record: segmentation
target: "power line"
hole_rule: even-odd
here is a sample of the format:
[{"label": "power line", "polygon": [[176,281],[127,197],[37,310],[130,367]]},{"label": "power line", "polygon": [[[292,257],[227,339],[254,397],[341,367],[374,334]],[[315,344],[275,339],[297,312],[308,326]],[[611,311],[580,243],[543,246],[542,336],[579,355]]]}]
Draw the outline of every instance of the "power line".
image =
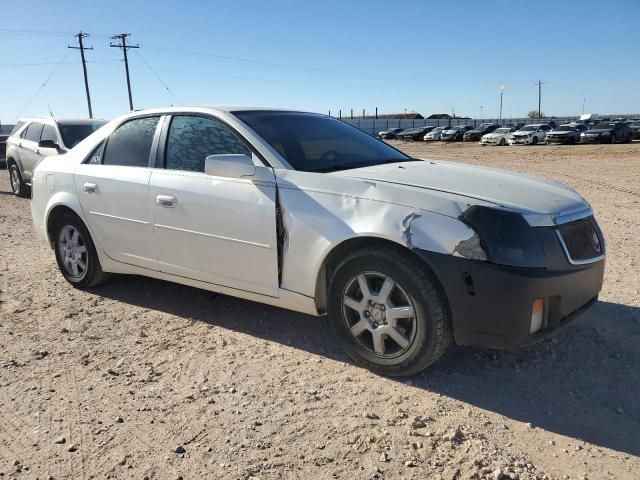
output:
[{"label": "power line", "polygon": [[130,110],[133,110],[133,106],[130,81],[127,51],[130,48],[138,49],[140,45],[126,45],[126,38],[132,34],[127,33],[123,33],[111,37],[112,39],[121,41],[119,44],[110,44],[110,47],[121,48],[123,51],[125,67],[127,84],[129,101]]},{"label": "power line", "polygon": [[146,66],[154,75],[172,97],[176,100],[178,104],[182,104],[182,103],[177,97],[174,93],[169,87],[160,77],[157,73],[148,63],[139,52],[139,51],[136,50],[135,52],[142,61]]},{"label": "power line", "polygon": [[24,112],[38,95],[46,85],[59,69],[65,62],[71,53],[72,52],[67,52],[67,53],[61,62],[60,61],[51,73],[30,99],[27,103],[18,114],[16,117],[18,120]]},{"label": "power line", "polygon": [[75,35],[78,39],[79,47],[68,46],[68,48],[80,50],[81,58],[83,69],[84,79],[87,101],[88,106],[89,118],[91,119],[93,118],[91,102],[87,73],[86,63],[84,54],[85,50],[93,50],[93,47],[85,47],[82,40],[90,35],[81,31]]}]

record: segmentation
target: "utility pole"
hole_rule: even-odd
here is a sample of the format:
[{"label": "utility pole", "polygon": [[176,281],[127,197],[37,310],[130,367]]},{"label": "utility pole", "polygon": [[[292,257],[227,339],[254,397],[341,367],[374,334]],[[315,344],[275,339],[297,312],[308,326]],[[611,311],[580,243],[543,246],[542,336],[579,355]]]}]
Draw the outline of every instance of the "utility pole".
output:
[{"label": "utility pole", "polygon": [[88,107],[89,117],[91,119],[93,118],[91,101],[89,88],[85,56],[84,53],[85,50],[93,50],[93,47],[85,47],[82,40],[90,35],[82,31],[75,35],[78,39],[79,45],[78,47],[68,46],[68,48],[81,50],[80,51],[83,70],[85,87]]},{"label": "utility pole", "polygon": [[129,104],[130,110],[133,110],[133,106],[130,81],[127,52],[127,49],[132,48],[140,48],[139,45],[126,45],[126,38],[132,34],[126,33],[121,34],[110,37],[115,40],[119,40],[121,42],[118,44],[110,44],[110,47],[120,48],[123,50],[125,67],[127,84],[128,92]]},{"label": "utility pole", "polygon": [[538,87],[538,119],[542,118],[541,117],[541,86],[546,82],[542,82],[540,79],[537,83]]},{"label": "utility pole", "polygon": [[483,107],[481,104],[480,109],[480,119],[482,123],[483,120]]},{"label": "utility pole", "polygon": [[502,85],[500,87],[500,111],[499,118],[500,122],[498,123],[501,123],[502,115],[503,97],[503,94],[506,86]]},{"label": "utility pole", "polygon": [[586,98],[583,98],[582,113],[583,115],[585,112],[585,106]]}]

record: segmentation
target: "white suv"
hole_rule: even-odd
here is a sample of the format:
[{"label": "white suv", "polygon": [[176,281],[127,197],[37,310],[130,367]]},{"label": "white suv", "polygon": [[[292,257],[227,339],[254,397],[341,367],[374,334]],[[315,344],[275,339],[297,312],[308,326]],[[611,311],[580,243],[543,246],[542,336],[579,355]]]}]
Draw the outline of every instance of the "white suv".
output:
[{"label": "white suv", "polygon": [[513,133],[511,137],[508,140],[508,144],[513,145],[523,144],[526,145],[535,145],[539,143],[545,142],[547,132],[553,130],[551,126],[547,124],[532,124],[530,125],[526,125],[519,130]]},{"label": "white suv", "polygon": [[20,120],[6,141],[6,163],[9,170],[11,187],[14,194],[20,196],[26,196],[31,183],[32,173],[38,163],[45,157],[65,153],[90,134],[107,122],[99,120],[40,118],[26,118]]}]

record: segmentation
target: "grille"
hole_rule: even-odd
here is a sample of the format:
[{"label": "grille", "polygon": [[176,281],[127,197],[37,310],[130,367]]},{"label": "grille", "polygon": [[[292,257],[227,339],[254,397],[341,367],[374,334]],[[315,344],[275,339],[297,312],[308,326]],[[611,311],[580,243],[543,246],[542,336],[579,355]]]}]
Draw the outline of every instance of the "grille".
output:
[{"label": "grille", "polygon": [[580,262],[592,260],[600,257],[604,255],[604,243],[596,227],[593,216],[560,226],[558,230],[559,235],[569,259],[575,262]]}]

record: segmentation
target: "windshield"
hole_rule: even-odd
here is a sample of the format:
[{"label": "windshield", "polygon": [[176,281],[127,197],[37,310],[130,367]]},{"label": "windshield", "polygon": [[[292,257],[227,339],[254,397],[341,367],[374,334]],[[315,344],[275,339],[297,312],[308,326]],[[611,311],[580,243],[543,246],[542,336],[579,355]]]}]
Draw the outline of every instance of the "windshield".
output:
[{"label": "windshield", "polygon": [[575,127],[568,125],[561,125],[555,130],[560,131],[574,131],[576,127]]},{"label": "windshield", "polygon": [[503,134],[510,133],[511,128],[499,128],[495,130],[494,133],[499,134]]},{"label": "windshield", "polygon": [[520,131],[536,131],[538,127],[536,126],[526,126],[522,128],[521,127]]},{"label": "windshield", "polygon": [[592,128],[595,129],[611,129],[615,127],[615,124],[611,123],[599,123]]},{"label": "windshield", "polygon": [[105,122],[94,122],[96,123],[78,124],[58,124],[64,145],[68,148],[72,148],[85,138],[105,124]]},{"label": "windshield", "polygon": [[317,114],[294,112],[264,111],[237,111],[233,114],[255,131],[291,164],[296,170],[312,172],[326,172],[398,162],[413,160],[401,152],[356,128],[336,119]]},{"label": "windshield", "polygon": [[434,128],[431,132],[432,133],[440,133],[446,128],[444,127],[438,127]]}]

